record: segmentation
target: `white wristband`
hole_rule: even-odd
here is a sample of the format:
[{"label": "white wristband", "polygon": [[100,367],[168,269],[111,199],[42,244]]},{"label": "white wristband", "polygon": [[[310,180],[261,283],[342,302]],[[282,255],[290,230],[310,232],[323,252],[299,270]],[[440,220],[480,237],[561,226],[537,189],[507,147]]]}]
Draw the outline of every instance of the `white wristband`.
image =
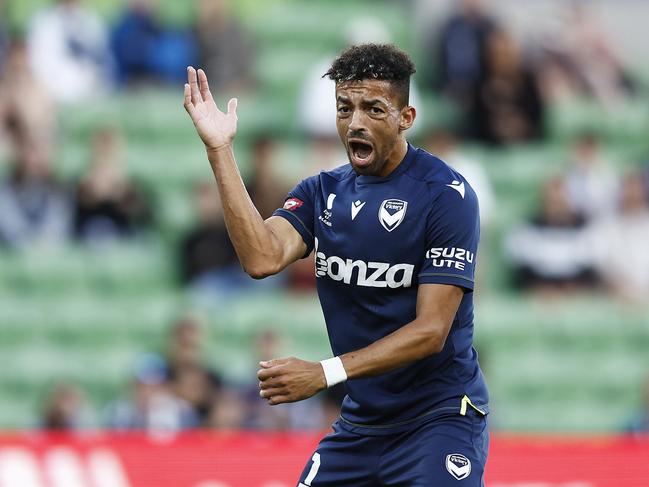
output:
[{"label": "white wristband", "polygon": [[328,388],[347,380],[347,375],[343,364],[341,359],[337,356],[332,358],[320,361],[321,366],[322,365],[327,385]]}]

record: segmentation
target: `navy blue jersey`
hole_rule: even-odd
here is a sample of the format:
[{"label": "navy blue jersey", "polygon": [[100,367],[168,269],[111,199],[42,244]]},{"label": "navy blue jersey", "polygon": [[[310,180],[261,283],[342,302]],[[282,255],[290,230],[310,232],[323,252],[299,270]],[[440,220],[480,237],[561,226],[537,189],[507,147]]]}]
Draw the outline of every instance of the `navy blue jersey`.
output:
[{"label": "navy blue jersey", "polygon": [[442,351],[406,366],[378,376],[346,381],[347,394],[342,407],[342,425],[352,430],[369,434],[382,434],[408,428],[430,418],[466,409],[467,403],[487,413],[488,394],[473,346],[473,288],[479,233],[479,214],[477,197],[465,179],[442,161],[426,152],[409,145],[407,154],[399,166],[387,177],[357,175],[350,164],[303,180],[289,194],[283,208],[274,214],[286,218],[302,236],[310,252],[315,249],[317,286],[333,353],[339,355],[365,347],[415,319],[418,285],[426,283],[454,285],[462,288],[465,292]]}]

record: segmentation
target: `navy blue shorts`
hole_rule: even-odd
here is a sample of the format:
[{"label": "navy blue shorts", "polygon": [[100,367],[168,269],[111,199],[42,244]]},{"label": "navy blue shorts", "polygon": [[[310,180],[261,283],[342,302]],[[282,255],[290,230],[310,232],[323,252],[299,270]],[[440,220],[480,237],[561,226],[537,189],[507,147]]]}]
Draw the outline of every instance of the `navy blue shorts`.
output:
[{"label": "navy blue shorts", "polygon": [[452,414],[433,419],[411,430],[393,435],[367,436],[350,432],[337,422],[333,425],[335,431],[323,438],[301,475],[298,487],[385,487],[389,486],[414,487],[484,487],[483,479],[489,444],[489,436],[486,417],[469,408],[466,415]]}]

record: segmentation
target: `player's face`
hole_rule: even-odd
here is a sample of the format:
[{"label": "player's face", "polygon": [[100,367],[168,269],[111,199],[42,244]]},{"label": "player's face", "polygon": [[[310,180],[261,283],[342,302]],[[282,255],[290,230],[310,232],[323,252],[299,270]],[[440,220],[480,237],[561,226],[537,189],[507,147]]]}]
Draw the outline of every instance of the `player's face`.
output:
[{"label": "player's face", "polygon": [[399,164],[403,155],[400,151],[401,131],[410,127],[414,118],[414,109],[410,107],[400,108],[397,97],[390,82],[382,80],[363,80],[338,83],[336,87],[337,118],[336,122],[339,135],[347,152],[349,160],[357,174],[386,176]]}]

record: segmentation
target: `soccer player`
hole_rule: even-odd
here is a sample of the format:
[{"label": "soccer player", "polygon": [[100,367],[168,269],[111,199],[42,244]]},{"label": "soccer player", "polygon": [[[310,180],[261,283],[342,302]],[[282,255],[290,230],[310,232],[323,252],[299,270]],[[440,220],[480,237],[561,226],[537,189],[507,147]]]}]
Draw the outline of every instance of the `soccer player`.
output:
[{"label": "soccer player", "polygon": [[473,345],[473,289],[479,230],[478,201],[467,181],[441,160],[407,143],[405,135],[415,120],[416,110],[408,104],[409,80],[415,69],[408,55],[391,45],[367,44],[349,47],[335,60],[326,75],[335,82],[336,125],[350,163],[301,181],[289,194],[282,209],[264,221],[251,202],[238,171],[232,147],[237,125],[236,99],[231,99],[225,113],[215,106],[204,71],[189,67],[183,102],[203,142],[221,194],[229,234],[244,269],[255,279],[275,274],[294,261],[315,252],[317,285],[334,357],[316,363],[292,357],[261,362],[258,374],[261,395],[272,405],[303,400],[330,386],[344,381],[348,393],[333,432],[322,440],[300,477],[298,486],[412,486],[482,486],[489,439],[486,423],[488,394]]}]

